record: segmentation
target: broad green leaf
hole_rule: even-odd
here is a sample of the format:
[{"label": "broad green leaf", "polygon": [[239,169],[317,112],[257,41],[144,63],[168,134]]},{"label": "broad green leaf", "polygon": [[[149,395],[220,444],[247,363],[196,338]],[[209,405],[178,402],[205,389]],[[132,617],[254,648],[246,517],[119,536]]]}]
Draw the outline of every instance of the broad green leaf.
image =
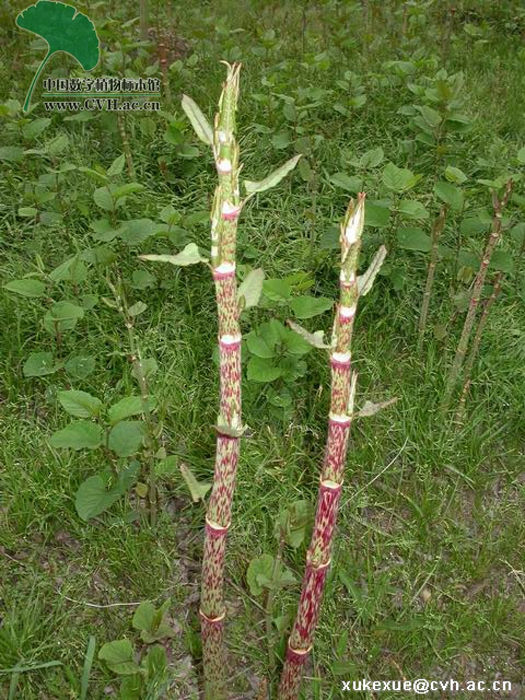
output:
[{"label": "broad green leaf", "polygon": [[132,274],[132,287],[135,289],[143,289],[154,286],[156,282],[156,277],[150,273],[146,270],[139,269],[141,270],[135,270]]},{"label": "broad green leaf", "polygon": [[79,517],[86,521],[101,514],[110,508],[122,495],[121,489],[107,489],[103,477],[99,475],[95,475],[85,480],[80,486],[76,494],[75,501],[75,506]]},{"label": "broad green leaf", "polygon": [[13,162],[20,162],[23,158],[23,154],[24,152],[22,148],[17,146],[7,146],[5,147],[0,147],[0,160],[3,160]]},{"label": "broad green leaf", "polygon": [[463,194],[459,188],[447,182],[439,181],[434,185],[434,192],[436,196],[447,204],[453,209],[460,210],[463,205]]},{"label": "broad green leaf", "polygon": [[196,134],[201,141],[210,146],[213,146],[213,130],[208,120],[194,100],[187,95],[183,95],[181,103],[182,107],[190,122]]},{"label": "broad green leaf", "polygon": [[143,421],[134,421],[122,420],[115,425],[110,431],[108,441],[108,447],[116,453],[120,457],[124,457],[134,455],[140,448],[142,444],[145,432],[145,427]]},{"label": "broad green leaf", "polygon": [[442,119],[440,114],[435,110],[427,106],[417,106],[422,116],[425,121],[431,128],[435,129],[441,123]]},{"label": "broad green leaf", "polygon": [[50,443],[53,447],[60,448],[69,448],[75,450],[86,448],[89,449],[96,449],[101,445],[103,435],[101,427],[91,421],[85,420],[79,420],[71,423],[66,427],[55,432],[50,439]]},{"label": "broad green leaf", "polygon": [[300,335],[292,331],[287,331],[284,338],[284,345],[288,351],[291,355],[302,356],[308,353],[311,349],[311,345]]},{"label": "broad green leaf", "polygon": [[22,207],[17,210],[18,216],[32,218],[38,215],[38,211],[36,208],[32,207]]},{"label": "broad green leaf", "polygon": [[299,154],[290,159],[265,178],[258,182],[244,181],[244,185],[248,198],[257,193],[263,192],[277,185],[288,173],[294,169],[302,154]]},{"label": "broad green leaf", "polygon": [[61,331],[70,330],[74,328],[78,320],[84,317],[84,309],[81,307],[66,301],[59,301],[52,305],[49,311],[44,315],[44,325],[47,331],[51,333],[55,333],[55,326]]},{"label": "broad green leaf", "polygon": [[342,172],[337,172],[331,175],[329,179],[331,183],[348,191],[354,194],[356,194],[362,190],[363,182],[362,178],[354,176],[349,176]]},{"label": "broad green leaf", "polygon": [[118,230],[118,237],[131,247],[139,245],[152,235],[155,233],[155,223],[150,219],[145,218],[143,219],[134,219],[126,221]]},{"label": "broad green leaf", "polygon": [[269,383],[280,377],[282,373],[281,367],[274,365],[271,359],[265,359],[257,357],[251,357],[248,362],[248,369],[247,374],[250,381]]},{"label": "broad green leaf", "polygon": [[52,353],[48,352],[39,352],[30,354],[23,366],[23,373],[25,377],[45,376],[54,373],[60,368],[59,364],[55,362]]},{"label": "broad green leaf", "polygon": [[413,174],[410,170],[398,167],[392,163],[387,163],[383,172],[383,182],[387,188],[395,192],[400,193],[408,190],[415,186],[419,180],[421,176]]},{"label": "broad green leaf", "polygon": [[115,159],[110,166],[107,171],[108,177],[112,177],[121,174],[124,168],[125,162],[125,154],[122,154]]},{"label": "broad green leaf", "polygon": [[[49,156],[54,157],[62,153],[69,147],[70,143],[68,136],[65,134],[60,134],[47,143],[46,144],[45,148]],[[72,165],[67,171],[75,169],[77,168]]]},{"label": "broad green leaf", "polygon": [[[146,669],[149,678],[154,678],[162,674],[166,671],[168,665],[166,651],[164,647],[157,644],[149,649],[147,656],[140,662]],[[173,632],[172,636],[176,633],[169,628]]]},{"label": "broad green leaf", "polygon": [[429,252],[431,249],[431,237],[419,228],[400,228],[397,232],[397,239],[399,246],[405,249],[423,252]]},{"label": "broad green leaf", "polygon": [[[38,118],[33,120],[27,124],[23,127],[22,132],[23,136],[28,139],[33,139],[39,136],[51,123],[51,119],[47,118]],[[23,111],[26,111],[25,106]],[[43,65],[41,63],[41,68]]]},{"label": "broad green leaf", "polygon": [[131,642],[125,639],[105,643],[101,648],[98,655],[99,660],[105,661],[111,671],[120,675],[128,675],[140,673],[140,666],[133,661],[133,648]]},{"label": "broad green leaf", "polygon": [[368,226],[378,228],[383,228],[389,226],[390,210],[388,207],[375,202],[367,202],[365,208],[365,226]]},{"label": "broad green leaf", "polygon": [[115,188],[112,187],[112,195],[115,201],[117,201],[131,194],[134,194],[142,191],[146,188],[142,184],[135,182],[130,182],[132,183],[127,183]]},{"label": "broad green leaf", "polygon": [[18,294],[22,296],[31,297],[40,297],[45,295],[46,285],[39,280],[26,278],[28,279],[24,279],[14,280],[4,285],[3,284],[4,289]]},{"label": "broad green leaf", "polygon": [[194,475],[189,467],[182,462],[180,465],[180,470],[187,487],[190,492],[193,502],[196,503],[200,501],[204,501],[206,495],[211,488],[211,484],[207,482],[199,482]]},{"label": "broad green leaf", "polygon": [[96,189],[93,194],[93,198],[96,204],[101,208],[106,211],[113,211],[115,203],[111,191],[106,187],[101,187]]},{"label": "broad green leaf", "polygon": [[463,171],[456,167],[452,166],[447,166],[444,172],[445,178],[450,182],[456,185],[463,184],[467,179],[467,177]]},{"label": "broad green leaf", "polygon": [[99,415],[102,407],[102,402],[97,398],[86,392],[77,390],[67,390],[58,392],[58,399],[60,403],[67,412],[76,417],[84,418],[95,417]]},{"label": "broad green leaf", "polygon": [[402,200],[399,205],[399,212],[401,216],[406,218],[413,219],[421,220],[428,219],[430,215],[428,210],[419,202],[415,200]]},{"label": "broad green leaf", "polygon": [[157,461],[155,465],[155,472],[158,476],[163,477],[172,477],[179,473],[178,463],[179,461],[177,457],[173,455],[171,455]]},{"label": "broad green leaf", "polygon": [[514,264],[511,253],[503,250],[496,250],[492,255],[489,266],[491,269],[501,271],[507,273],[512,273],[514,268]]},{"label": "broad green leaf", "polygon": [[522,164],[525,164],[525,146],[518,151],[517,156],[518,161]]},{"label": "broad green leaf", "polygon": [[327,344],[324,339],[324,331],[318,331],[311,333],[298,324],[288,319],[288,324],[292,330],[313,347],[321,349],[327,349],[331,348],[331,345]]},{"label": "broad green leaf", "polygon": [[274,565],[274,557],[269,554],[264,554],[259,557],[252,559],[248,567],[246,576],[251,595],[256,596],[260,596],[263,592],[265,584],[260,581],[271,581],[272,573]]},{"label": "broad green leaf", "polygon": [[169,225],[175,224],[179,222],[181,218],[181,214],[172,206],[174,205],[169,205],[160,210],[159,216],[161,220]]},{"label": "broad green leaf", "polygon": [[73,356],[65,364],[65,369],[68,375],[76,378],[83,379],[93,372],[95,367],[95,358],[91,356]]},{"label": "broad green leaf", "polygon": [[[108,410],[108,419],[112,425],[131,416],[142,414],[144,410],[143,404],[143,400],[141,396],[128,396],[120,400],[111,406]],[[150,411],[154,409],[156,405],[156,397],[150,396],[147,401],[148,407]]]},{"label": "broad green leaf", "polygon": [[292,503],[279,513],[277,522],[274,529],[274,535],[278,541],[283,538],[288,545],[296,549],[301,545],[305,537],[308,524],[311,517],[311,508],[309,503],[304,500],[299,500]]},{"label": "broad green leaf", "polygon": [[135,317],[143,313],[147,308],[147,304],[141,301],[138,301],[130,307],[129,306],[128,312],[131,317]]},{"label": "broad green leaf", "polygon": [[287,302],[290,298],[292,293],[292,287],[288,281],[280,279],[266,279],[263,283],[263,293],[269,300],[281,303]]},{"label": "broad green leaf", "polygon": [[249,272],[239,287],[237,295],[244,308],[256,307],[261,297],[265,274],[262,268],[257,268]]},{"label": "broad green leaf", "polygon": [[363,168],[373,168],[378,166],[383,160],[384,156],[384,152],[381,147],[377,147],[367,151],[361,156],[360,161],[360,166]]},{"label": "broad green leaf", "polygon": [[367,270],[364,274],[359,276],[357,280],[359,293],[360,296],[364,296],[369,292],[373,285],[374,281],[384,262],[387,252],[386,246],[382,245],[378,250],[375,255]]},{"label": "broad green leaf", "polygon": [[152,630],[155,620],[155,612],[156,614],[155,606],[150,601],[143,601],[137,608],[132,619],[132,626],[138,630]]},{"label": "broad green leaf", "polygon": [[99,58],[99,41],[92,21],[85,15],[77,11],[75,7],[59,2],[53,2],[49,0],[41,0],[35,5],[31,5],[17,16],[16,22],[18,26],[31,32],[44,39],[48,46],[48,51],[36,73],[27,94],[24,106],[24,112],[28,111],[32,93],[42,69],[51,56],[57,52],[66,52],[77,60],[85,71],[90,71],[97,65]]},{"label": "broad green leaf", "polygon": [[270,343],[263,337],[262,337],[254,331],[252,331],[245,336],[246,342],[249,350],[252,354],[260,358],[269,359],[275,355],[274,348],[275,343]]},{"label": "broad green leaf", "polygon": [[139,259],[162,262],[167,262],[177,266],[186,266],[196,264],[202,262],[208,262],[207,258],[201,256],[198,247],[195,243],[189,243],[178,255],[141,255]]},{"label": "broad green leaf", "polygon": [[83,262],[80,260],[78,255],[75,255],[62,263],[53,270],[49,275],[50,279],[55,282],[68,281],[78,284],[85,280],[87,276],[87,269]]},{"label": "broad green leaf", "polygon": [[296,317],[300,319],[307,319],[323,313],[333,307],[333,300],[325,297],[301,296],[293,299],[290,303],[291,308]]}]

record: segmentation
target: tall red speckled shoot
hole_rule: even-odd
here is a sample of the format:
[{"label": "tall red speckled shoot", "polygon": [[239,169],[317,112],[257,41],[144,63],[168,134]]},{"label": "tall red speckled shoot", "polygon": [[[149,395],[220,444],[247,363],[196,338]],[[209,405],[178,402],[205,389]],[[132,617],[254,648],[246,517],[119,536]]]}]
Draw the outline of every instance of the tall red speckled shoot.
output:
[{"label": "tall red speckled shoot", "polygon": [[[239,89],[240,63],[229,64],[224,62],[228,69],[213,128],[191,97],[183,96],[182,105],[198,137],[212,148],[218,177],[211,213],[211,266],[214,278],[218,316],[218,338],[220,362],[220,402],[217,426],[217,444],[213,486],[207,510],[203,561],[200,611],[204,677],[204,700],[223,700],[226,696],[226,661],[224,643],[225,606],[224,601],[224,565],[227,534],[230,526],[232,504],[239,453],[239,442],[243,432],[241,413],[241,333],[239,318],[244,307],[256,304],[262,288],[263,270],[255,270],[245,279],[241,288],[237,288],[235,255],[238,218],[245,203],[257,193],[263,192],[279,183],[295,166],[300,156],[295,156],[261,181],[244,181],[245,197],[241,199],[239,184],[239,149],[235,136],[235,121]],[[201,258],[193,252],[185,254],[192,264]],[[259,289],[256,293],[252,287],[248,300],[247,289],[251,283]],[[180,256],[175,256],[171,261],[180,260]]]},{"label": "tall red speckled shoot", "polygon": [[340,299],[335,318],[330,358],[331,370],[331,400],[327,442],[320,481],[315,521],[310,546],[307,553],[306,569],[296,618],[288,642],[287,651],[278,694],[279,700],[295,700],[298,696],[302,675],[302,668],[311,650],[322,598],[325,579],[331,558],[331,550],[344,476],[348,439],[352,418],[357,376],[351,369],[351,344],[354,321],[359,295],[357,270],[364,220],[365,194],[360,193],[356,204],[351,201],[341,228],[340,243],[341,247]]}]

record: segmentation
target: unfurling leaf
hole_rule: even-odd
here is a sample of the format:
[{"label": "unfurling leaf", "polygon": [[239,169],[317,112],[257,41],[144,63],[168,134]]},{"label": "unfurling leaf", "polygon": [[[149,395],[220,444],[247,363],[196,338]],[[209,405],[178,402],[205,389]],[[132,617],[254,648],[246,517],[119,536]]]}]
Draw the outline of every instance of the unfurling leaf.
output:
[{"label": "unfurling leaf", "polygon": [[140,255],[139,259],[162,262],[167,262],[177,266],[187,266],[203,262],[208,262],[207,258],[201,256],[198,247],[195,243],[189,243],[178,255],[169,255],[165,254],[159,255]]},{"label": "unfurling leaf", "polygon": [[359,276],[357,280],[359,295],[364,296],[369,292],[373,285],[374,281],[384,262],[387,252],[386,246],[382,245],[376,253],[370,265],[367,270],[363,275]]},{"label": "unfurling leaf", "polygon": [[326,343],[324,337],[324,331],[318,331],[311,333],[298,324],[291,320],[286,321],[291,329],[300,336],[308,343],[312,346],[321,349],[330,349],[332,346]]},{"label": "unfurling leaf", "polygon": [[189,120],[196,134],[201,141],[210,146],[213,146],[213,130],[208,120],[202,111],[192,98],[186,95],[183,95],[181,105]]},{"label": "unfurling leaf", "polygon": [[262,268],[257,268],[249,272],[239,287],[237,295],[243,309],[257,306],[262,292],[264,278],[265,274]]},{"label": "unfurling leaf", "polygon": [[248,199],[256,193],[263,192],[277,185],[288,173],[294,169],[302,154],[300,154],[295,156],[286,162],[261,181],[256,182],[250,181],[244,181],[244,184]]},{"label": "unfurling leaf", "polygon": [[368,417],[374,415],[383,409],[397,402],[398,398],[395,397],[384,402],[376,403],[370,401],[366,401],[362,408],[358,411],[357,416],[360,417]]},{"label": "unfurling leaf", "polygon": [[194,475],[188,466],[182,463],[180,465],[180,470],[186,484],[190,492],[193,502],[204,501],[205,497],[211,486],[211,484],[206,482],[199,482]]}]

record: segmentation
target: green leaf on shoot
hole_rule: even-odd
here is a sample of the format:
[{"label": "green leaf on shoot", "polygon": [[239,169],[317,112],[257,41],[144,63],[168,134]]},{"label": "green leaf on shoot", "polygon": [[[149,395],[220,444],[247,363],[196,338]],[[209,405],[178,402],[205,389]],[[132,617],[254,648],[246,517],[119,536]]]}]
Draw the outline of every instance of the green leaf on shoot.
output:
[{"label": "green leaf on shoot", "polygon": [[208,120],[194,100],[187,95],[183,95],[181,103],[182,107],[190,122],[196,134],[201,141],[210,146],[213,146],[213,130]]},{"label": "green leaf on shoot", "polygon": [[95,358],[91,356],[73,356],[65,364],[65,369],[68,375],[76,378],[83,379],[93,372],[95,367]]},{"label": "green leaf on shoot", "polygon": [[85,418],[95,417],[99,415],[102,407],[102,402],[97,398],[86,392],[77,390],[67,390],[58,392],[58,399],[63,408],[70,414],[76,417]]},{"label": "green leaf on shoot", "polygon": [[139,258],[145,260],[161,262],[167,262],[177,266],[186,266],[196,264],[202,262],[208,262],[207,258],[201,256],[198,247],[195,243],[189,243],[178,255],[140,255]]},{"label": "green leaf on shoot", "polygon": [[22,296],[37,298],[45,295],[46,285],[39,280],[27,278],[25,279],[14,280],[4,285],[3,288],[7,290],[18,294]]},{"label": "green leaf on shoot", "polygon": [[420,220],[428,219],[430,215],[428,210],[418,201],[414,200],[402,200],[399,205],[399,214],[403,217],[411,219],[415,219]]},{"label": "green leaf on shoot", "polygon": [[196,503],[200,501],[204,501],[206,495],[211,488],[211,484],[207,482],[199,482],[194,475],[189,467],[183,463],[180,463],[180,469],[181,473],[191,495],[193,502]]},{"label": "green leaf on shoot", "polygon": [[278,541],[283,538],[288,545],[296,549],[301,545],[305,538],[306,534],[306,530],[310,520],[311,514],[311,508],[309,503],[304,500],[299,500],[292,503],[279,514],[277,523],[275,524],[274,535]]},{"label": "green leaf on shoot", "polygon": [[362,189],[363,179],[355,176],[349,176],[342,172],[337,172],[331,175],[329,179],[331,183],[354,194],[359,193]]},{"label": "green leaf on shoot", "polygon": [[265,178],[258,182],[248,181],[244,181],[244,185],[247,195],[247,199],[257,193],[263,192],[279,184],[284,177],[291,171],[292,171],[303,154],[299,154],[290,159]]},{"label": "green leaf on shoot", "polygon": [[104,643],[98,654],[99,660],[105,661],[109,669],[115,673],[121,675],[128,675],[140,673],[140,666],[133,661],[133,650],[131,642],[125,639]]},{"label": "green leaf on shoot", "polygon": [[263,283],[263,294],[270,300],[279,303],[285,303],[290,299],[292,292],[292,287],[288,281],[280,279],[266,279]]},{"label": "green leaf on shoot", "polygon": [[246,576],[251,595],[256,596],[260,596],[263,592],[265,585],[265,583],[271,581],[272,573],[274,565],[274,557],[268,554],[264,554],[259,557],[252,559],[248,567]]},{"label": "green leaf on shoot", "polygon": [[128,312],[131,317],[135,317],[143,313],[147,308],[147,304],[141,301],[138,301],[130,307],[129,306]]},{"label": "green leaf on shoot", "polygon": [[270,383],[280,377],[282,373],[282,369],[274,364],[271,359],[265,359],[258,357],[253,357],[249,359],[248,364],[247,376],[250,381],[265,383]]},{"label": "green leaf on shoot", "polygon": [[262,268],[257,268],[249,272],[238,288],[237,297],[243,309],[257,306],[261,296],[265,274]]},{"label": "green leaf on shoot", "polygon": [[452,184],[442,181],[438,181],[434,187],[434,192],[436,196],[455,210],[459,210],[462,208],[464,199],[463,194],[459,188]]},{"label": "green leaf on shoot", "polygon": [[108,177],[112,177],[121,174],[124,168],[125,162],[125,154],[122,154],[116,158],[112,163],[108,169],[107,172]]},{"label": "green leaf on shoot", "polygon": [[417,228],[402,228],[397,230],[397,240],[400,247],[410,250],[424,252],[429,252],[431,249],[431,237],[421,229]]},{"label": "green leaf on shoot", "polygon": [[291,308],[296,317],[300,319],[307,319],[319,315],[332,308],[333,304],[333,300],[325,297],[301,296],[293,299],[290,303]]},{"label": "green leaf on shoot", "polygon": [[[137,395],[138,396],[128,396],[123,398],[111,406],[108,410],[108,418],[111,424],[113,425],[129,417],[136,415],[143,414],[144,410],[143,400],[142,397]],[[156,405],[156,401],[155,397],[151,396],[147,399],[147,404],[150,411],[154,409]]]},{"label": "green leaf on shoot", "polygon": [[53,447],[60,448],[69,448],[75,450],[86,448],[89,449],[96,449],[101,445],[103,435],[101,427],[94,423],[88,420],[80,420],[72,422],[66,427],[55,432],[50,439],[50,443]]},{"label": "green leaf on shoot", "polygon": [[387,163],[383,172],[383,184],[389,189],[397,193],[400,193],[408,190],[415,186],[419,180],[421,176],[416,175],[407,169],[399,168],[392,163]]},{"label": "green leaf on shoot", "polygon": [[367,202],[365,208],[365,226],[380,228],[386,227],[389,225],[390,209],[386,206],[377,202]]},{"label": "green leaf on shoot", "polygon": [[145,432],[144,422],[140,421],[134,421],[122,420],[115,425],[110,431],[108,439],[108,447],[116,453],[120,457],[130,456],[136,454],[142,445]]},{"label": "green leaf on shoot", "polygon": [[467,179],[467,177],[463,171],[456,167],[452,166],[447,166],[444,172],[445,178],[451,183],[456,185],[460,185],[464,183]]},{"label": "green leaf on shoot", "polygon": [[23,373],[25,377],[45,376],[54,373],[60,368],[60,364],[54,361],[52,353],[48,352],[39,352],[30,354],[23,366]]}]

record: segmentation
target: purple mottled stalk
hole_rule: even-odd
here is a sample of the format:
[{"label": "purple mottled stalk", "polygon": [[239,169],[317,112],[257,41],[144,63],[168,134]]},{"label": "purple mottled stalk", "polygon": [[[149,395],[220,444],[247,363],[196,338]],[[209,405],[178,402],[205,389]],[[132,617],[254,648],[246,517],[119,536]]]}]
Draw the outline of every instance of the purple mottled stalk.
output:
[{"label": "purple mottled stalk", "polygon": [[279,700],[294,700],[298,697],[303,666],[311,650],[320,609],[325,580],[331,558],[331,552],[343,482],[356,382],[356,375],[351,372],[351,344],[355,314],[359,295],[357,279],[357,269],[364,218],[364,193],[358,196],[357,207],[351,201],[341,231],[341,244],[342,256],[340,282],[340,300],[334,325],[333,351],[330,358],[331,370],[331,402],[327,441],[320,481],[315,522],[310,544],[307,554],[306,569],[296,617],[288,642],[287,651],[278,694]]},{"label": "purple mottled stalk", "polygon": [[206,517],[200,608],[204,677],[204,696],[206,700],[223,700],[226,696],[224,633],[225,612],[224,597],[224,564],[227,534],[230,525],[241,432],[241,339],[235,261],[237,221],[240,210],[238,175],[238,149],[234,134],[240,63],[229,66],[215,122],[213,147],[219,182],[216,189],[211,217],[212,262],[218,317],[218,338],[220,361],[220,395],[214,480]]}]

